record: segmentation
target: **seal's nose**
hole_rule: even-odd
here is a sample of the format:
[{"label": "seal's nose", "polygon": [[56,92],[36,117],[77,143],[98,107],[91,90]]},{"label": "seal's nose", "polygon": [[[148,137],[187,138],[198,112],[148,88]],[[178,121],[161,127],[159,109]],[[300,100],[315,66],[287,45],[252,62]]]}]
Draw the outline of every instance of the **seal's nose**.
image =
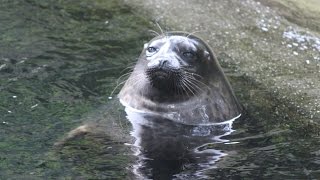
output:
[{"label": "seal's nose", "polygon": [[163,68],[168,67],[169,63],[169,61],[167,60],[160,60],[159,64],[159,68]]},{"label": "seal's nose", "polygon": [[160,58],[162,59],[155,59],[151,61],[147,64],[148,68],[152,68],[165,69],[172,69],[174,67],[171,60],[169,59],[163,58],[165,59]]}]

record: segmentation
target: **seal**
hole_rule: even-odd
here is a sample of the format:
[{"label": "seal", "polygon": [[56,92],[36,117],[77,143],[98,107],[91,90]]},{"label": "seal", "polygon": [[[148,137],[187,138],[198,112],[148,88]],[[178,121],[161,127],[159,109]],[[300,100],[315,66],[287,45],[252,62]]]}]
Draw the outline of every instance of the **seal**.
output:
[{"label": "seal", "polygon": [[118,96],[122,104],[127,107],[143,113],[154,114],[173,121],[189,125],[209,125],[219,123],[239,117],[241,116],[242,107],[237,100],[232,89],[219,64],[211,48],[200,38],[194,35],[181,32],[167,32],[166,34],[160,35],[154,38],[149,42],[145,44],[142,52],[131,74],[120,92]]}]

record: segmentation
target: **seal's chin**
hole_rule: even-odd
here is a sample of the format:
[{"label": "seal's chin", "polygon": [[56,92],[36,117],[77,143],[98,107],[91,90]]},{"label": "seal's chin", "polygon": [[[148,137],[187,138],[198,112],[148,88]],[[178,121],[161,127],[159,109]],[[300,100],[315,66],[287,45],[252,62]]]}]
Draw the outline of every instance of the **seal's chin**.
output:
[{"label": "seal's chin", "polygon": [[146,71],[146,74],[149,80],[151,85],[156,88],[162,91],[175,91],[178,87],[179,86],[180,72],[176,70],[170,69],[151,68]]}]

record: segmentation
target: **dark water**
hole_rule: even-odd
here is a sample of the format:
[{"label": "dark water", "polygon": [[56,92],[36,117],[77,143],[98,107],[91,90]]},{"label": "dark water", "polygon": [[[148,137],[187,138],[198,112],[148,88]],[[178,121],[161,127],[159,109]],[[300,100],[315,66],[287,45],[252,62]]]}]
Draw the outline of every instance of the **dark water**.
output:
[{"label": "dark water", "polygon": [[[0,5],[0,120],[0,179],[19,179],[25,177],[35,178],[80,177],[105,178],[109,176],[124,176],[123,167],[127,158],[123,155],[119,156],[111,151],[100,156],[106,158],[96,162],[92,156],[97,156],[111,145],[118,146],[117,142],[111,142],[101,145],[98,137],[85,137],[90,140],[73,141],[60,151],[53,150],[53,144],[64,136],[69,131],[82,123],[81,117],[95,110],[99,107],[101,111],[106,111],[109,102],[108,98],[124,68],[134,61],[146,38],[149,22],[133,14],[129,8],[114,0],[103,1],[77,0],[58,1],[54,0],[43,1],[39,0],[1,0]],[[95,151],[89,151],[83,152],[87,148]],[[115,157],[113,161],[109,156]],[[100,108],[105,104],[106,108]],[[118,168],[116,172],[113,168]]]},{"label": "dark water", "polygon": [[[108,98],[123,70],[132,63],[139,54],[144,42],[150,37],[146,30],[155,28],[149,21],[117,0],[84,0],[80,1],[72,0],[61,1],[53,0],[0,0],[0,179],[134,179],[133,169],[140,168],[140,177],[151,177],[161,179],[179,178],[188,179],[320,179],[320,141],[309,126],[294,126],[298,120],[290,119],[295,116],[291,111],[279,112],[282,106],[281,102],[276,101],[266,92],[245,77],[228,73],[238,97],[248,110],[249,115],[234,122],[231,131],[205,134],[208,130],[194,127],[190,129],[169,123],[171,130],[168,136],[173,141],[185,142],[181,149],[175,149],[179,158],[186,145],[191,152],[196,148],[210,152],[194,161],[188,156],[168,161],[155,161],[133,156],[133,148],[125,143],[133,143],[129,135],[131,127],[125,116],[124,108],[120,106],[116,99],[109,100]],[[66,136],[69,131],[87,122],[94,122],[99,125],[92,126],[91,131],[68,139],[60,147],[53,146]],[[166,147],[158,150],[166,155],[172,153],[165,143]],[[221,58],[225,58],[222,53],[217,55]],[[193,136],[195,131],[199,130],[197,136]],[[216,135],[224,137],[216,139]],[[147,133],[154,132],[148,129]],[[142,165],[136,167],[141,161]]]}]

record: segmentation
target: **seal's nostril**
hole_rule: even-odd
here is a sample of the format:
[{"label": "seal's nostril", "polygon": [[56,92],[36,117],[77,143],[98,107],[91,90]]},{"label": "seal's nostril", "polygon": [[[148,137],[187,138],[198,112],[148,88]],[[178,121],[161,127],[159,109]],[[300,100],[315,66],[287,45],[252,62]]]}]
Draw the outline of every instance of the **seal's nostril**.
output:
[{"label": "seal's nostril", "polygon": [[159,62],[159,66],[160,68],[168,66],[169,63],[168,60],[162,60]]}]

